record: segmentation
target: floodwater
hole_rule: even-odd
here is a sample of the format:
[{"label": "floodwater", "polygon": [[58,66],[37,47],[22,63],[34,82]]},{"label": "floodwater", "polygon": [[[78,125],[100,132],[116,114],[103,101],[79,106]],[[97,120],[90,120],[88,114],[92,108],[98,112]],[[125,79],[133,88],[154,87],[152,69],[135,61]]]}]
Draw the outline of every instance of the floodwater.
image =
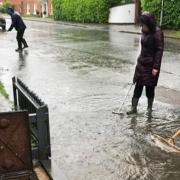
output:
[{"label": "floodwater", "polygon": [[[180,41],[167,39],[160,77],[154,106],[153,117],[149,120],[145,115],[147,102],[144,93],[139,104],[139,114],[136,116],[120,116],[111,114],[113,110],[118,110],[124,99],[132,81],[136,59],[139,49],[139,35],[129,34],[109,30],[103,31],[77,27],[45,23],[31,22],[27,22],[28,29],[25,35],[30,46],[29,49],[20,54],[13,51],[16,47],[15,32],[7,33],[0,33],[0,38],[1,42],[0,47],[1,64],[0,77],[9,93],[12,99],[11,77],[18,76],[48,104],[50,112],[50,124],[52,151],[52,158],[65,177],[70,180],[180,180],[180,154],[165,150],[160,144],[153,141],[152,134],[159,134],[165,137],[171,136],[180,126]],[[132,89],[122,109],[124,113],[130,108],[130,102],[133,91]]]}]

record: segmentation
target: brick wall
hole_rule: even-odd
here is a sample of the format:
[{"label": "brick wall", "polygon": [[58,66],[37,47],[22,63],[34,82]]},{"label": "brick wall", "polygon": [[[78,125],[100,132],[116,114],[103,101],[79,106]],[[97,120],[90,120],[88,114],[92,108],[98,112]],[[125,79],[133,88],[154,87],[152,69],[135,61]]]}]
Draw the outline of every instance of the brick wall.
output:
[{"label": "brick wall", "polygon": [[46,5],[44,5],[41,0],[10,0],[10,1],[14,6],[16,11],[17,11],[22,14],[34,15],[38,13],[40,15],[42,15],[43,11],[45,11],[45,6],[46,6],[47,14],[48,16],[52,14],[51,11],[52,13],[51,4],[51,0],[46,0]]}]

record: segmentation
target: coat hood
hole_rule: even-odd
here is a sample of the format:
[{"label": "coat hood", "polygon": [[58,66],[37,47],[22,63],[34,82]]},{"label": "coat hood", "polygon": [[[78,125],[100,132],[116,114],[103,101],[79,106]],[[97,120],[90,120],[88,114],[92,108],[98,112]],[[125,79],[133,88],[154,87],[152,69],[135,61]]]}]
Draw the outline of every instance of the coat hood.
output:
[{"label": "coat hood", "polygon": [[156,28],[156,20],[155,16],[151,13],[146,11],[147,12],[143,12],[143,14],[142,14],[140,19],[141,23],[147,25],[151,32],[155,32]]},{"label": "coat hood", "polygon": [[14,9],[10,7],[8,7],[7,10],[7,14],[12,15],[14,13]]}]

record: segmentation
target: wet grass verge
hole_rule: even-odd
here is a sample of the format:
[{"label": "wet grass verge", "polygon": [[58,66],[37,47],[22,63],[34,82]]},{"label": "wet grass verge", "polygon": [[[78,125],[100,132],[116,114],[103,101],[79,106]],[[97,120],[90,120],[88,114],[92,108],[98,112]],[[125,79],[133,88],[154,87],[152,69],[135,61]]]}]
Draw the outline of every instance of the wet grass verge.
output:
[{"label": "wet grass verge", "polygon": [[164,30],[165,34],[165,36],[172,38],[175,38],[180,39],[180,29],[179,31],[169,30]]},{"label": "wet grass verge", "polygon": [[1,81],[0,82],[0,94],[3,95],[7,100],[9,97],[9,96],[5,89],[5,88]]}]

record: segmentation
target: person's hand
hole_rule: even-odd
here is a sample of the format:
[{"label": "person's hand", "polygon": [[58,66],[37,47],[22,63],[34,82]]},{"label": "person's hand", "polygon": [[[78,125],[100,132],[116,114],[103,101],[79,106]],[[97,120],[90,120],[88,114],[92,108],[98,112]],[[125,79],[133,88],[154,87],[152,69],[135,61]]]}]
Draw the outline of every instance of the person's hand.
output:
[{"label": "person's hand", "polygon": [[152,71],[152,75],[155,76],[158,74],[159,70],[157,69],[153,69]]}]

